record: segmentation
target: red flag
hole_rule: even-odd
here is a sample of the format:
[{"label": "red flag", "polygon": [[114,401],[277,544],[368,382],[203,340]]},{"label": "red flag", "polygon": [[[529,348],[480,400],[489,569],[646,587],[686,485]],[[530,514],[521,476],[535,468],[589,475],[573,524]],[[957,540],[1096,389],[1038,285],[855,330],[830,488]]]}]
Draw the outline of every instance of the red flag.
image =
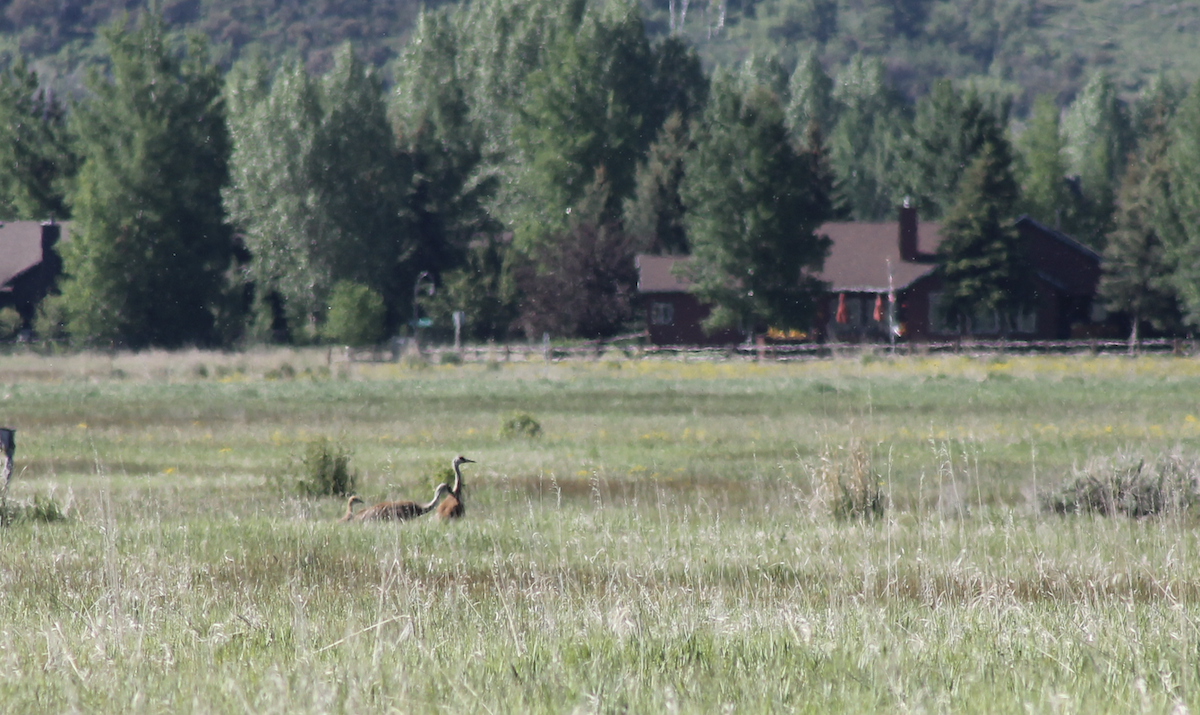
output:
[{"label": "red flag", "polygon": [[875,304],[873,316],[873,320],[876,322],[882,322],[884,316],[883,307],[883,299],[882,294],[878,294]]},{"label": "red flag", "polygon": [[848,314],[846,304],[845,294],[840,292],[838,300],[838,305],[835,317],[836,322],[840,324],[844,324],[848,323]]}]

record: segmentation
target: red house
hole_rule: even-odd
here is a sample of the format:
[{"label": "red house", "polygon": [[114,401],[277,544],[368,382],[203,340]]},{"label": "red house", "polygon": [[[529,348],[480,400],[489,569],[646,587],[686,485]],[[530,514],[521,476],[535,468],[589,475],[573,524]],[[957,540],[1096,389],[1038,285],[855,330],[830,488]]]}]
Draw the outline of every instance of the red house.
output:
[{"label": "red house", "polygon": [[[908,342],[957,338],[957,325],[949,325],[937,307],[941,284],[936,272],[936,250],[942,239],[939,223],[919,223],[915,209],[901,207],[898,222],[830,222],[817,229],[833,241],[830,252],[818,277],[829,285],[829,292],[809,336],[818,341],[849,342],[887,342],[891,328]],[[1094,329],[1093,300],[1100,275],[1100,256],[1075,240],[1026,216],[1015,223],[1035,272],[1036,309],[1019,317],[1008,333],[1014,339],[1062,339]],[[747,337],[734,329],[707,335],[699,325],[709,312],[672,273],[673,265],[687,256],[638,256],[639,291],[645,298],[646,320],[652,342],[659,345],[724,344],[739,342]],[[968,332],[979,337],[999,337],[1002,327],[996,315],[978,315],[969,321]],[[893,292],[897,300],[894,314],[889,311],[888,298]]]}]

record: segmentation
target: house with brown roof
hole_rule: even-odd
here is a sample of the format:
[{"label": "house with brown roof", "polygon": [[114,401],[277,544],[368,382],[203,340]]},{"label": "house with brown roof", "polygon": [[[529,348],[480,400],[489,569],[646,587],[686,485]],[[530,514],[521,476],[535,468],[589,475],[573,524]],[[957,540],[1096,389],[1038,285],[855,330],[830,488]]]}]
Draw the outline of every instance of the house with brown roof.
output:
[{"label": "house with brown roof", "polygon": [[[896,222],[833,222],[822,225],[816,233],[830,237],[832,244],[819,278],[830,287],[807,338],[824,342],[886,342],[892,330],[907,341],[949,340],[958,337],[957,326],[951,326],[938,309],[941,285],[935,253],[942,240],[940,223],[918,221],[916,209],[903,207]],[[1093,299],[1100,275],[1100,256],[1070,237],[1029,218],[1023,216],[1015,223],[1035,272],[1036,309],[1019,317],[1008,333],[1013,339],[1060,339],[1087,332],[1094,324]],[[661,345],[707,345],[740,342],[747,337],[734,329],[707,335],[699,325],[710,310],[687,291],[689,286],[674,275],[673,266],[687,256],[638,256],[639,291],[644,297],[647,324],[652,342]],[[1001,335],[1001,323],[996,315],[980,315],[968,322],[970,334],[983,338]]]},{"label": "house with brown roof", "polygon": [[63,234],[63,225],[55,222],[15,221],[0,224],[0,308],[10,307],[16,309],[22,318],[23,330],[28,330],[31,326],[37,306],[48,293],[61,272],[62,262],[55,249]]}]

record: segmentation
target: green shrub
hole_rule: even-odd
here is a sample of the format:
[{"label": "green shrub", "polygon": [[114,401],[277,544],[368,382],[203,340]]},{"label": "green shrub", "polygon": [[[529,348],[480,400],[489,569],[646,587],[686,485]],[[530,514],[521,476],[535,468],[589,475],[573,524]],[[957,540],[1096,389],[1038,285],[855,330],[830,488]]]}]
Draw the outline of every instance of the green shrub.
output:
[{"label": "green shrub", "polygon": [[542,428],[539,422],[531,415],[525,412],[515,411],[504,417],[501,424],[500,435],[505,438],[523,437],[528,438],[537,438],[542,432]]},{"label": "green shrub", "polygon": [[61,296],[51,295],[43,299],[39,305],[34,319],[33,328],[38,338],[48,340],[61,340],[67,337],[66,323],[67,317],[65,306]]},{"label": "green shrub", "polygon": [[308,441],[300,465],[301,476],[297,482],[297,491],[308,496],[347,496],[355,491],[357,476],[349,467],[350,451],[323,437]]},{"label": "green shrub", "polygon": [[1175,454],[1149,461],[1141,457],[1122,455],[1109,459],[1094,460],[1057,487],[1038,496],[1042,509],[1060,514],[1096,513],[1108,516],[1120,514],[1135,518],[1188,510],[1200,502],[1200,465],[1194,460]]},{"label": "green shrub", "polygon": [[10,307],[0,309],[0,339],[7,339],[15,336],[22,326],[22,320],[19,313],[15,309]]},{"label": "green shrub", "polygon": [[463,364],[463,358],[460,354],[451,352],[441,353],[439,357],[439,364],[446,365],[459,365]]},{"label": "green shrub", "polygon": [[333,343],[354,346],[364,346],[376,344],[383,338],[385,323],[385,308],[382,296],[368,286],[349,281],[341,281],[335,284],[331,293],[325,322],[320,331],[322,338]]}]

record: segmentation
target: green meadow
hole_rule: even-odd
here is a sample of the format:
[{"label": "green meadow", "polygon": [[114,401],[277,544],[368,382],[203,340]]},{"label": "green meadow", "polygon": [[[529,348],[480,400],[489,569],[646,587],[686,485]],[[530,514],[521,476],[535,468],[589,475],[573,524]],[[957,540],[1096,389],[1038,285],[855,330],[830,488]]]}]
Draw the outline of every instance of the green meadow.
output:
[{"label": "green meadow", "polygon": [[[631,358],[445,365],[348,363],[324,350],[224,353],[193,352],[0,357],[0,423],[19,430],[10,502],[52,499],[67,511],[63,522],[22,521],[0,529],[0,712],[224,713],[523,712],[1185,712],[1200,709],[1200,521],[1190,509],[1142,519],[1041,511],[1037,495],[1115,464],[1197,463],[1200,451],[1200,360],[1175,357],[875,357],[784,363],[677,361]],[[294,488],[307,442],[321,436],[349,450],[364,499],[428,499],[455,454],[467,455],[465,520],[338,524],[345,499],[300,497]],[[835,518],[839,476],[866,474],[890,505],[879,519]],[[531,414],[543,428],[537,438],[502,436],[501,423],[516,412]]]}]

